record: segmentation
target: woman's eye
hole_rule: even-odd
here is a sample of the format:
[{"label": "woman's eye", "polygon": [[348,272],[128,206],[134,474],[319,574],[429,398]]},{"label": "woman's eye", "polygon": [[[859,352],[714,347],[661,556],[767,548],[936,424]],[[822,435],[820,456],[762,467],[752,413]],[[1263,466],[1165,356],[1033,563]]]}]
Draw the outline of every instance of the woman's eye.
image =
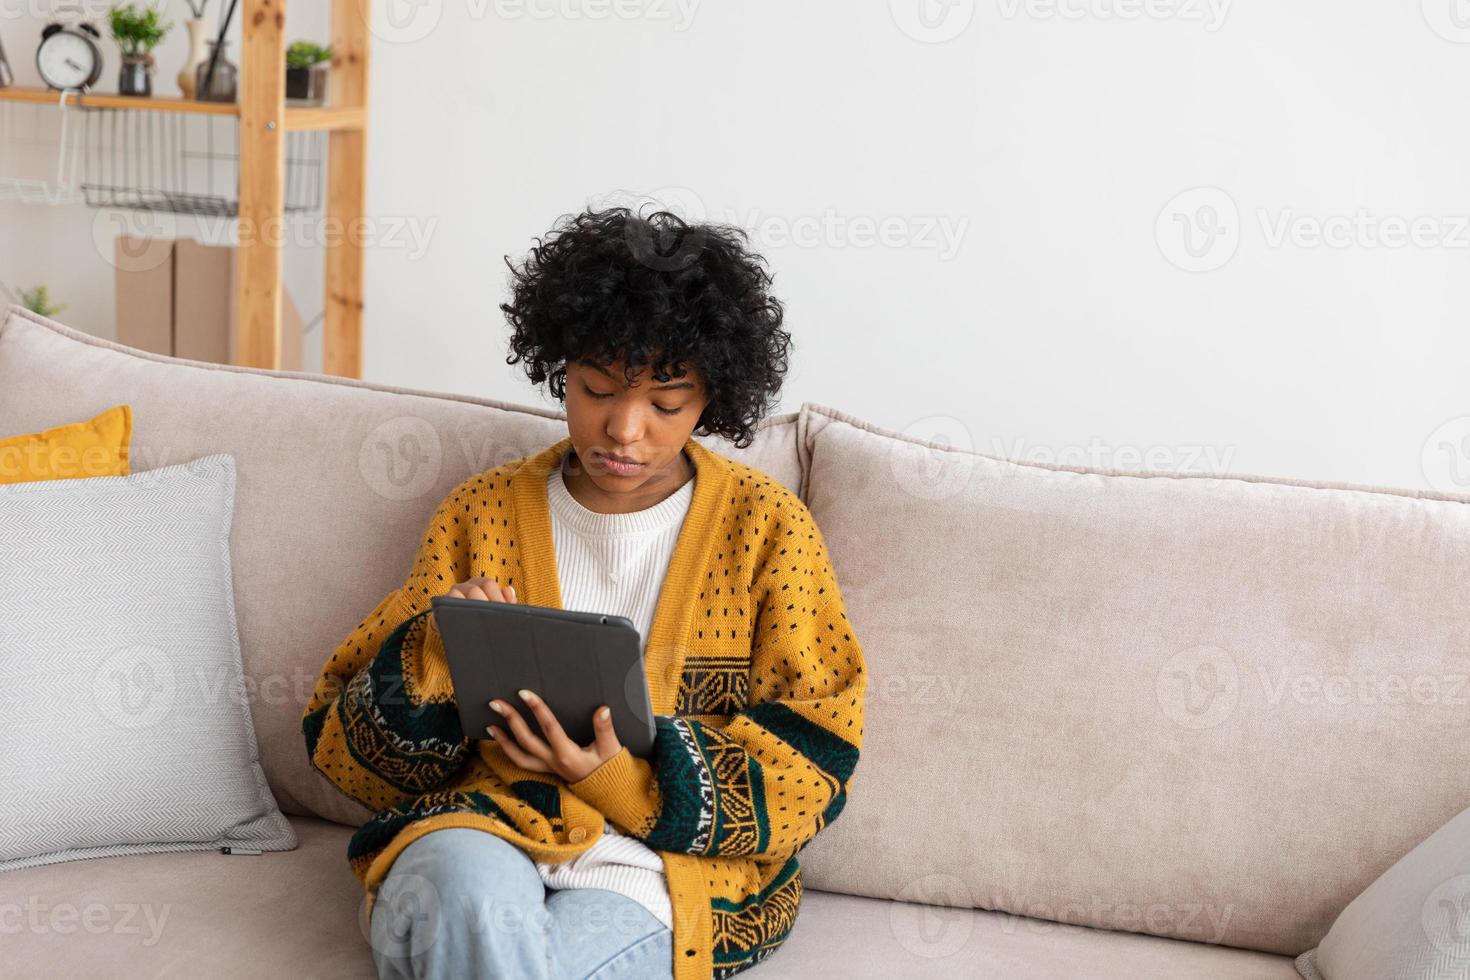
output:
[{"label": "woman's eye", "polygon": [[[588,396],[597,399],[612,397],[611,393],[603,393],[597,392],[584,385],[584,390]],[[682,410],[682,406],[676,408],[670,409],[655,405],[656,410],[662,414],[671,416],[679,414]]]}]

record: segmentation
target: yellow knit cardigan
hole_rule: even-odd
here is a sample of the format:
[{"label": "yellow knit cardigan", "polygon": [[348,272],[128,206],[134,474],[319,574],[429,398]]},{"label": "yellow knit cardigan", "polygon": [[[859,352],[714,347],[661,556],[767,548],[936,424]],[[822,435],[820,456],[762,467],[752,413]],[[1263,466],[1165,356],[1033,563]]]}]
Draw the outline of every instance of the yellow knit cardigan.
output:
[{"label": "yellow knit cardigan", "polygon": [[674,911],[673,975],[678,980],[732,976],[779,949],[795,923],[803,886],[796,854],[843,810],[861,745],[867,677],[863,655],[848,621],[821,533],[804,502],[765,473],[687,440],[685,448],[695,467],[693,499],[677,540],[649,634],[644,660],[658,730],[653,762],[622,752],[578,782],[522,769],[493,740],[461,731],[439,634],[426,627],[431,598],[476,575],[514,586],[522,603],[561,608],[546,492],[547,477],[572,444],[568,437],[543,450],[463,480],[441,503],[429,523],[406,583],[379,603],[329,657],[302,718],[306,746],[314,767],[348,796],[377,811],[350,840],[348,861],[367,892],[367,912],[396,855],[419,836],[446,827],[473,827],[508,840],[536,860],[561,863],[592,847],[608,820],[661,854]]}]

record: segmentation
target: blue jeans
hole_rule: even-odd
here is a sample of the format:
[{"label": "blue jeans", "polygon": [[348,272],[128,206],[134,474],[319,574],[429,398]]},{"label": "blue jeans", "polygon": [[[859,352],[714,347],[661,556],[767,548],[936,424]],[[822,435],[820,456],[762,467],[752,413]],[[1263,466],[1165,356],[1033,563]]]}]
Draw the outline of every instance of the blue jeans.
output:
[{"label": "blue jeans", "polygon": [[466,828],[444,828],[415,839],[394,861],[377,894],[370,922],[371,944],[380,979],[453,980],[472,977],[511,980],[613,980],[672,977],[672,932],[638,903],[615,892],[599,888],[546,889],[530,857],[516,846],[487,832]]}]

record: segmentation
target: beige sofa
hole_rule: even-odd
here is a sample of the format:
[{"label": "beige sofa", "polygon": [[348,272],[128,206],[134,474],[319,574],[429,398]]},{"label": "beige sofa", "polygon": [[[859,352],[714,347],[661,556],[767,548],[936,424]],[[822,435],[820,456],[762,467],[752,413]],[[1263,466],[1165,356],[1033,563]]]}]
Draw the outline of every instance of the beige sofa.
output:
[{"label": "beige sofa", "polygon": [[[1470,670],[1470,498],[1244,477],[1164,476],[1027,465],[904,438],[816,404],[767,420],[749,449],[701,439],[798,489],[824,531],[871,674],[864,747],[847,810],[802,853],[806,891],[795,930],[778,953],[749,972],[757,977],[1296,977],[1291,958],[1318,943],[1338,912],[1392,862],[1470,803],[1465,676]],[[557,412],[305,374],[239,369],[139,353],[12,307],[0,328],[0,434],[39,431],[127,402],[135,408],[134,471],[229,451],[239,467],[232,545],[240,636],[263,765],[301,840],[297,851],[256,856],[187,853],[81,861],[0,874],[0,930],[5,976],[373,976],[358,887],[344,859],[348,837],[366,814],[308,767],[298,721],[322,660],[373,605],[401,581],[431,510],[466,475],[542,448],[566,432]]]}]

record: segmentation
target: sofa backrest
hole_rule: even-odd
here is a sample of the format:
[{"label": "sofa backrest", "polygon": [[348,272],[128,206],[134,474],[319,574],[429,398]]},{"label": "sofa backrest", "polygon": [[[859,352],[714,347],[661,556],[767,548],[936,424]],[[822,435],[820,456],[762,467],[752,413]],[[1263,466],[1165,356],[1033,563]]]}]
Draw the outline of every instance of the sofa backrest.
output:
[{"label": "sofa backrest", "polygon": [[[848,893],[1000,910],[1048,919],[1294,954],[1316,945],[1340,910],[1391,864],[1470,802],[1470,497],[1248,477],[1160,475],[1017,463],[910,438],[808,402],[798,418],[806,499],[827,543],[870,675],[863,746],[846,809],[802,853],[806,885]],[[940,929],[934,949],[964,941]]]},{"label": "sofa backrest", "polygon": [[[1340,910],[1384,869],[1470,802],[1470,497],[1246,476],[1176,476],[1015,463],[906,437],[821,405],[767,419],[751,448],[700,439],[797,489],[821,526],[871,675],[862,755],[844,814],[801,853],[808,887],[936,904],[992,908],[1049,919],[1295,954],[1315,945]],[[226,451],[235,456],[238,478],[232,549],[242,653],[263,764],[282,809],[356,825],[368,815],[307,766],[299,718],[323,661],[384,594],[401,584],[430,512],[451,488],[472,473],[540,449],[566,434],[562,412],[303,373],[265,371],[168,358],[117,345],[13,307],[0,324],[0,435],[43,430],[126,402],[134,407],[134,472]]]},{"label": "sofa backrest", "polygon": [[[566,436],[565,413],[481,399],[413,390],[307,373],[258,370],[159,356],[100,339],[12,306],[0,326],[0,435],[36,431],[88,418],[118,403],[133,405],[132,472],[139,472],[223,451],[234,456],[238,478],[231,542],[237,616],[247,687],[264,769],[280,806],[288,813],[314,815],[356,826],[370,815],[309,767],[299,721],[319,672],[335,648],[386,594],[402,585],[431,513],[454,486],[475,473],[537,451]],[[795,491],[800,479],[794,412],[765,419],[752,445],[740,451],[725,439],[697,437],[703,445],[762,470]]]}]

